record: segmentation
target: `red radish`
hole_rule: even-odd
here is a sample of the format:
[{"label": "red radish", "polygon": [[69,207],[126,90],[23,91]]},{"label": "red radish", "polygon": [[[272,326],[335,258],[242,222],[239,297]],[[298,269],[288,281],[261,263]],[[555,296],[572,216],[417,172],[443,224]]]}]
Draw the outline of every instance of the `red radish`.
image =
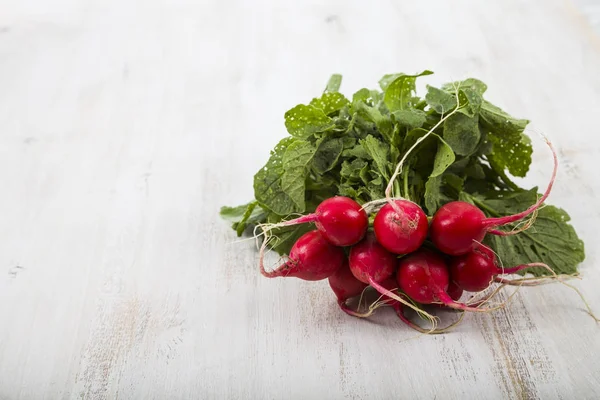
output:
[{"label": "red radish", "polygon": [[275,228],[313,222],[324,237],[331,243],[337,246],[349,246],[357,243],[363,238],[367,230],[369,221],[367,214],[358,203],[350,198],[341,196],[336,196],[327,199],[320,203],[313,214],[305,215],[295,219],[274,224],[267,224],[262,226],[265,233]]},{"label": "red radish", "polygon": [[343,265],[332,275],[328,278],[329,284],[336,296],[338,301],[338,304],[343,311],[351,315],[356,316],[356,313],[348,308],[345,303],[349,299],[360,295],[368,285],[356,279],[350,269],[347,261],[345,261]]},{"label": "red radish", "polygon": [[418,312],[423,316],[433,319],[433,317],[391,291],[380,284],[387,279],[392,277],[396,269],[397,263],[397,259],[395,255],[389,252],[377,242],[375,235],[368,234],[363,240],[351,248],[349,258],[349,264],[351,272],[359,281],[369,284],[378,292],[411,308]]},{"label": "red radish", "polygon": [[513,274],[531,267],[541,267],[550,268],[546,265],[541,263],[536,263],[526,264],[510,268],[503,268],[499,267],[494,252],[486,246],[480,244],[474,250],[467,254],[453,258],[450,263],[450,275],[453,282],[462,289],[473,292],[478,292],[487,288],[497,275],[504,274]]},{"label": "red radish", "polygon": [[305,280],[312,281],[321,280],[327,278],[336,272],[343,264],[346,258],[343,249],[335,246],[329,243],[317,229],[306,233],[297,240],[290,251],[288,260],[278,268],[269,272],[265,271],[262,255],[260,258],[260,268],[262,275],[269,278],[282,277],[296,277]]},{"label": "red radish", "polygon": [[466,254],[473,250],[477,243],[482,241],[487,233],[499,235],[509,235],[514,233],[494,229],[501,226],[521,220],[537,210],[543,203],[549,195],[552,189],[556,175],[558,164],[557,156],[551,143],[546,140],[553,154],[554,166],[550,182],[545,192],[536,203],[524,211],[513,215],[495,218],[487,218],[479,208],[469,203],[461,201],[450,202],[441,207],[434,215],[430,227],[430,237],[436,248],[447,254],[455,256]]},{"label": "red radish", "polygon": [[385,248],[389,251],[396,254],[406,254],[417,250],[422,244],[426,238],[427,234],[428,224],[427,216],[417,204],[407,200],[395,200],[383,206],[376,215],[374,222],[374,231],[378,241]]},{"label": "red radish", "polygon": [[398,272],[396,276],[399,288],[407,295],[417,302],[424,304],[428,304],[440,302],[449,307],[465,311],[482,312],[488,312],[490,309],[472,307],[456,301],[451,298],[447,292],[449,285],[449,272],[444,260],[440,255],[428,250],[422,249],[405,257],[400,260]]},{"label": "red radish", "polygon": [[381,282],[389,278],[394,274],[397,264],[397,259],[395,255],[389,252],[379,244],[373,234],[368,234],[363,240],[351,248],[349,256],[349,264],[352,274],[360,281],[366,284],[370,284],[378,290],[373,284]]}]

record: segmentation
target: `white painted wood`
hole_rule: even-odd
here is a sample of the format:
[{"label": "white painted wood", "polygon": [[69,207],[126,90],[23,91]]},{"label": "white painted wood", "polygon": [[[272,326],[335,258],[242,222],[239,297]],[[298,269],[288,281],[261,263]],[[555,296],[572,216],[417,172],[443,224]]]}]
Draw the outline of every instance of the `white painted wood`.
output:
[{"label": "white painted wood", "polygon": [[589,23],[593,29],[595,29],[597,33],[600,33],[600,4],[595,0],[574,0],[575,5],[580,9],[582,14],[588,19]]},{"label": "white painted wood", "polygon": [[[521,290],[510,310],[487,316],[470,316],[453,334],[417,338],[384,309],[370,322],[351,319],[338,311],[326,283],[262,279],[255,266],[256,254],[252,242],[239,242],[217,215],[220,205],[242,203],[252,196],[251,178],[284,132],[282,116],[286,109],[319,93],[331,72],[343,72],[345,93],[374,84],[384,72],[434,69],[430,84],[475,75],[489,84],[489,97],[512,112],[532,119],[532,129],[546,133],[560,150],[562,165],[552,202],[566,208],[588,246],[582,281],[576,283],[600,313],[598,233],[600,178],[596,172],[600,149],[595,116],[600,107],[600,39],[570,0],[504,1],[331,1],[157,1],[4,0],[0,2],[0,356],[0,399],[364,398],[458,399],[487,398],[591,399],[600,397],[600,328],[582,310],[578,297],[561,285]],[[539,143],[528,185],[546,182],[551,158]]]}]

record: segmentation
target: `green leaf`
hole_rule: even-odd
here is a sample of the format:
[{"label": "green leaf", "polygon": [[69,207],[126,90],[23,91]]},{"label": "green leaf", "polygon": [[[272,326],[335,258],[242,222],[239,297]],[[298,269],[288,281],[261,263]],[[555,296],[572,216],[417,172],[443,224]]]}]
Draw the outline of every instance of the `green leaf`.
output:
[{"label": "green leaf", "polygon": [[[526,263],[541,262],[547,264],[558,274],[572,274],[577,272],[577,266],[585,259],[584,245],[577,235],[573,227],[569,224],[570,218],[564,210],[553,206],[546,206],[540,209],[534,225],[527,230],[516,235],[506,236],[486,235],[486,241],[498,254],[500,259],[505,267],[511,267]],[[499,198],[480,199],[480,197],[474,198],[475,202],[486,214],[494,217],[514,214],[526,209],[537,201],[537,187],[528,191],[514,192]],[[536,268],[527,270],[537,276],[549,273],[542,269]]]},{"label": "green leaf", "polygon": [[391,134],[393,129],[393,125],[391,119],[388,115],[383,115],[380,110],[375,107],[370,106],[365,103],[361,101],[355,104],[354,108],[359,115],[368,121],[373,122],[376,126],[379,131],[389,143],[391,140]]},{"label": "green leaf", "polygon": [[395,79],[385,88],[384,101],[389,110],[392,112],[399,110],[403,110],[412,107],[416,104],[413,97],[416,89],[416,84],[415,84],[417,77],[434,74],[430,71],[426,70],[421,73],[414,75],[403,75],[399,76]]},{"label": "green leaf", "polygon": [[432,215],[443,205],[455,199],[449,197],[445,192],[444,185],[446,182],[443,176],[438,176],[436,177],[430,177],[427,181],[425,185],[425,191],[424,198],[425,206],[429,214]]},{"label": "green leaf", "polygon": [[471,117],[473,117],[479,114],[483,101],[483,97],[477,90],[473,88],[466,87],[460,89],[459,94],[459,100],[461,107],[459,111]]},{"label": "green leaf", "polygon": [[533,151],[530,140],[523,132],[529,121],[524,119],[517,119],[512,117],[501,109],[484,100],[481,107],[480,114],[481,125],[490,132],[487,136],[488,142],[492,144],[492,150],[489,156],[495,168],[507,169],[513,176],[524,177],[528,171],[531,163],[531,155]]},{"label": "green leaf", "polygon": [[338,74],[332,74],[327,84],[325,91],[328,92],[338,92],[341,85],[342,79],[342,75]]},{"label": "green leaf", "polygon": [[382,77],[379,81],[379,84],[382,90],[385,91],[391,83],[397,79],[398,78],[405,75],[404,73],[396,73],[392,74],[387,74]]},{"label": "green leaf", "polygon": [[457,175],[450,172],[443,174],[444,183],[448,186],[447,187],[455,191],[455,196],[453,196],[453,199],[457,199],[459,194],[463,191],[464,185],[464,179]]},{"label": "green leaf", "polygon": [[366,160],[372,160],[371,156],[360,143],[350,149],[344,150],[342,156],[345,157],[353,157]]},{"label": "green leaf", "polygon": [[461,113],[455,113],[444,122],[443,138],[450,146],[455,153],[459,155],[469,155],[473,153],[477,147],[481,138],[481,134],[477,118],[473,118]]},{"label": "green leaf", "polygon": [[360,159],[355,159],[351,161],[344,161],[342,164],[340,173],[341,177],[349,181],[360,182],[362,178],[361,179],[361,174],[364,169],[365,171],[369,164],[368,162]]},{"label": "green leaf", "polygon": [[370,135],[379,135],[381,133],[377,131],[375,124],[363,118],[356,113],[354,119],[353,118],[354,123],[352,127],[352,131],[348,133],[359,139],[363,139]]},{"label": "green leaf", "polygon": [[331,170],[336,166],[344,148],[344,138],[331,138],[329,139],[325,139],[319,143],[313,158],[312,163],[313,167],[317,173],[322,174]]},{"label": "green leaf", "polygon": [[371,198],[374,199],[379,199],[384,197],[385,196],[384,192],[387,181],[385,182],[380,176],[372,180],[367,183],[367,189]]},{"label": "green leaf", "polygon": [[463,81],[458,81],[449,83],[442,86],[442,90],[455,95],[457,87],[459,92],[459,102],[461,107],[459,111],[460,112],[471,117],[478,115],[483,101],[483,94],[487,89],[487,85],[477,79],[469,78]]},{"label": "green leaf", "polygon": [[266,217],[266,212],[260,207],[256,201],[254,201],[247,204],[236,207],[229,207],[225,206],[220,209],[220,214],[223,219],[233,222],[232,227],[236,232],[238,236],[241,236],[247,228],[255,225],[264,221]]},{"label": "green leaf", "polygon": [[532,161],[532,155],[533,149],[529,137],[525,135],[511,136],[498,136],[491,134],[487,137],[493,145],[493,150],[490,156],[492,162],[491,164],[493,168],[507,169],[513,176],[521,177],[525,177]]},{"label": "green leaf", "polygon": [[427,85],[427,93],[425,99],[428,105],[439,114],[446,114],[455,108],[457,104],[456,100],[456,96],[443,90]]},{"label": "green leaf", "polygon": [[462,81],[457,81],[445,84],[444,84],[441,89],[452,93],[456,93],[456,88],[463,89],[467,88],[473,90],[480,95],[483,95],[487,89],[487,85],[481,81],[477,79],[473,78],[469,78]]},{"label": "green leaf", "polygon": [[445,198],[441,190],[441,186],[443,181],[441,176],[437,176],[435,177],[430,177],[427,181],[425,187],[425,193],[424,198],[425,206],[429,214],[433,215],[442,204]]},{"label": "green leaf", "polygon": [[451,148],[442,138],[437,135],[434,135],[439,139],[439,143],[434,161],[433,170],[430,176],[433,177],[437,177],[444,173],[449,166],[455,161],[455,157],[454,153]]},{"label": "green leaf", "polygon": [[324,114],[329,115],[334,113],[340,110],[351,103],[341,94],[337,92],[326,92],[319,98],[314,98],[309,104],[314,107],[322,110]]},{"label": "green leaf", "polygon": [[282,159],[284,171],[281,178],[281,188],[295,204],[295,208],[296,212],[303,212],[306,210],[305,201],[305,184],[308,173],[308,165],[311,161],[315,153],[315,148],[311,143],[303,141],[297,141],[288,146]]},{"label": "green leaf", "polygon": [[352,102],[353,106],[354,106],[359,103],[363,102],[367,103],[368,101],[371,97],[371,92],[368,88],[363,88],[359,90],[353,95]]},{"label": "green leaf", "polygon": [[[433,167],[432,161],[434,160],[437,153],[438,143],[437,135],[430,135],[428,138],[420,142],[418,146],[414,149],[407,159],[407,163],[414,163],[414,167],[423,177],[425,180],[431,174]],[[409,150],[417,141],[420,138],[429,132],[421,127],[408,132],[403,143],[402,154]]]},{"label": "green leaf", "polygon": [[302,205],[303,199],[298,198],[299,190],[294,188],[301,185],[295,181],[301,177],[287,176],[285,184],[285,189],[282,182],[284,173],[295,166],[290,153],[287,157],[288,165],[284,168],[284,155],[290,148],[294,149],[305,145],[306,142],[300,141],[291,137],[287,137],[280,141],[271,153],[271,155],[265,166],[255,174],[254,181],[254,186],[255,198],[263,208],[270,210],[278,215],[287,215],[291,213],[305,211],[298,204]]},{"label": "green leaf", "polygon": [[465,168],[465,172],[466,176],[476,179],[485,179],[486,176],[482,166],[480,165],[482,164],[474,163],[472,164],[471,164]]},{"label": "green leaf", "polygon": [[424,111],[417,109],[408,109],[404,110],[398,110],[393,112],[392,115],[394,115],[396,122],[405,127],[411,129],[419,128],[423,126],[427,119],[427,115]]},{"label": "green leaf", "polygon": [[513,135],[515,136],[522,133],[529,122],[528,120],[514,118],[498,107],[484,100],[481,105],[480,114],[480,121],[489,131],[496,135],[500,136]]},{"label": "green leaf", "polygon": [[309,105],[309,106],[300,104],[285,113],[285,125],[290,135],[303,139],[307,138],[315,133],[326,131],[334,126],[333,120],[329,117],[320,109]]},{"label": "green leaf", "polygon": [[241,221],[246,211],[254,202],[250,202],[250,203],[242,205],[236,207],[222,206],[219,213],[222,219],[231,222],[237,222]]},{"label": "green leaf", "polygon": [[353,148],[357,145],[357,141],[355,138],[346,136],[343,136],[342,138],[343,146],[344,150]]},{"label": "green leaf", "polygon": [[390,163],[388,159],[389,155],[389,147],[379,140],[374,137],[370,135],[364,139],[360,140],[360,144],[364,147],[365,151],[371,156],[378,171],[383,177],[387,179],[389,178],[388,171],[388,167]]},{"label": "green leaf", "polygon": [[[241,220],[237,223],[235,227],[238,237],[242,235],[246,228],[248,219],[249,219],[256,208],[257,204],[256,200],[255,202],[250,202]],[[259,211],[257,212],[260,212],[260,208]]]},{"label": "green leaf", "polygon": [[428,179],[425,185],[425,189],[424,198],[425,206],[429,214],[432,215],[443,205],[451,201],[456,200],[463,189],[464,180],[457,175],[448,172],[443,175],[433,176]]}]

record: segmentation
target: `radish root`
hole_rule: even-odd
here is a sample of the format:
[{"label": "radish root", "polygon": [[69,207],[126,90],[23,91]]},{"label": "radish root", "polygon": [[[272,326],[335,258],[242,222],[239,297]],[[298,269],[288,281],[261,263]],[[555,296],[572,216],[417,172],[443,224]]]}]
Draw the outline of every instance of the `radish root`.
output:
[{"label": "radish root", "polygon": [[414,310],[418,315],[427,320],[432,324],[434,330],[437,326],[437,317],[430,314],[397,295],[391,291],[385,288],[378,283],[371,279],[370,278],[369,284],[376,290],[383,295],[391,298]]},{"label": "radish root", "polygon": [[426,329],[420,326],[409,319],[405,316],[403,310],[402,306],[398,305],[393,306],[397,315],[401,321],[413,329],[423,334],[441,334],[446,332],[452,329],[457,326],[463,321],[465,315],[465,311],[461,312],[459,318],[455,321],[449,325],[443,328]]},{"label": "radish root", "polygon": [[537,286],[557,282],[575,291],[585,305],[586,311],[596,322],[600,322],[600,320],[594,313],[586,298],[577,287],[565,282],[566,279],[570,279],[574,277],[573,275],[559,275],[555,273],[551,276],[541,278],[535,277],[510,280],[504,278],[498,277],[496,281],[504,285],[523,286]]},{"label": "radish root", "polygon": [[504,285],[519,286],[537,286],[557,282],[575,291],[581,299],[585,306],[587,312],[596,322],[600,322],[600,320],[594,313],[585,297],[578,288],[564,281],[578,276],[578,273],[572,275],[562,274],[557,274],[551,267],[544,263],[531,263],[509,268],[504,268],[501,258],[499,256],[494,250],[480,242],[476,242],[476,243],[494,253],[504,274],[514,274],[521,270],[525,270],[532,267],[541,267],[548,271],[551,275],[544,277],[535,277],[515,279],[508,279],[496,276],[493,281]]}]

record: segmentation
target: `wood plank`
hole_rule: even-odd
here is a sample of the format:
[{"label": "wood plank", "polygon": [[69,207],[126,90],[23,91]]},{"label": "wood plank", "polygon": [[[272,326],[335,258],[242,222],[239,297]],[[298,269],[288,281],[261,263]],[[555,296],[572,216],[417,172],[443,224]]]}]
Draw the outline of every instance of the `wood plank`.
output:
[{"label": "wood plank", "polygon": [[[551,202],[567,209],[588,248],[582,271],[584,279],[575,283],[600,311],[597,232],[600,177],[594,172],[600,152],[593,111],[600,108],[600,39],[575,4],[568,1],[398,1],[366,3],[359,0],[323,2],[113,1],[4,1],[0,17],[0,179],[4,189],[0,201],[0,345],[0,399],[77,398],[312,398],[326,395],[330,398],[566,399],[600,397],[599,327],[584,313],[577,295],[561,285],[521,290],[510,309],[487,316],[469,316],[454,333],[417,338],[384,309],[371,322],[355,320],[338,311],[326,283],[262,279],[256,270],[256,249],[251,241],[240,242],[217,216],[220,205],[246,202],[252,195],[251,178],[284,133],[282,115],[289,107],[314,97],[332,72],[344,73],[344,93],[375,84],[382,74],[399,70],[411,72],[427,68],[437,71],[428,84],[475,75],[489,84],[489,97],[511,112],[532,119],[532,130],[546,133],[560,150],[561,168]],[[541,184],[548,179],[549,156],[538,140],[533,168],[525,184]]]}]

